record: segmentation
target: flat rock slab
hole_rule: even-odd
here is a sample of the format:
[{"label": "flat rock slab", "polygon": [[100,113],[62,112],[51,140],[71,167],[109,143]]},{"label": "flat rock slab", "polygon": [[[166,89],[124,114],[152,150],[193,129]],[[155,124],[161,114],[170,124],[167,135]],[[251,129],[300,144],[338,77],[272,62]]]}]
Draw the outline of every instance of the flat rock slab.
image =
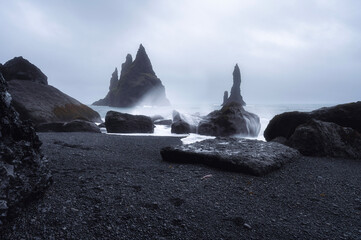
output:
[{"label": "flat rock slab", "polygon": [[256,140],[233,138],[217,138],[202,141],[191,144],[172,147],[168,147],[161,149],[161,155],[164,161],[183,163],[200,163],[224,170],[231,171],[240,172],[254,175],[261,176],[278,169],[287,163],[300,157],[300,153],[296,150],[275,142],[265,142]]}]

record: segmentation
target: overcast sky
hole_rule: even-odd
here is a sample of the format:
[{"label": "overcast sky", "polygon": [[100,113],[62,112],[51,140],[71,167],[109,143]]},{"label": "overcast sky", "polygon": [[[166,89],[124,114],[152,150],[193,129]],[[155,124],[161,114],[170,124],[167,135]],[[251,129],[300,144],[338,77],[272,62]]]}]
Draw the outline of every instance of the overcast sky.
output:
[{"label": "overcast sky", "polygon": [[48,83],[84,103],[91,103],[105,96],[108,91],[110,77],[116,66],[119,70],[128,52],[135,56],[140,43],[144,45],[156,73],[165,86],[167,95],[172,103],[188,102],[199,103],[221,103],[224,90],[230,90],[232,83],[232,73],[235,63],[239,64],[242,76],[241,91],[246,103],[340,103],[361,100],[361,0],[338,0],[247,0],[203,0],[147,0],[131,1],[111,0],[107,1],[41,0],[26,1],[16,0],[0,0],[0,62],[4,63],[16,56],[22,56],[40,68],[48,77]]}]

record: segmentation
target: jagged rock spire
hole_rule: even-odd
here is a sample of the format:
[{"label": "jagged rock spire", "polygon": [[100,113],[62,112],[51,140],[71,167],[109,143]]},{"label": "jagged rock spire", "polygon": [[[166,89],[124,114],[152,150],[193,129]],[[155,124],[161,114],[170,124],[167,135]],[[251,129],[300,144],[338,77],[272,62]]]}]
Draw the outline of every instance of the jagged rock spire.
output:
[{"label": "jagged rock spire", "polygon": [[139,73],[149,73],[155,75],[155,73],[153,70],[152,65],[148,56],[143,45],[141,43],[140,46],[137,52],[136,57],[134,61],[134,63],[132,67],[132,71],[135,71]]},{"label": "jagged rock spire", "polygon": [[231,89],[230,96],[227,100],[228,101],[224,101],[223,105],[227,104],[225,103],[236,102],[242,104],[243,106],[247,104],[244,102],[242,97],[241,94],[240,86],[241,82],[241,75],[240,70],[238,64],[236,64],[234,68],[233,75],[233,84]]},{"label": "jagged rock spire", "polygon": [[115,70],[112,74],[112,76],[110,80],[110,83],[109,90],[111,90],[117,87],[118,81],[118,71],[116,67]]},{"label": "jagged rock spire", "polygon": [[131,54],[127,54],[126,59],[126,60],[122,65],[121,73],[120,77],[121,77],[128,71],[130,66],[133,62],[132,56]]},{"label": "jagged rock spire", "polygon": [[225,91],[224,93],[223,100],[223,104],[221,105],[224,105],[228,99],[228,91]]}]

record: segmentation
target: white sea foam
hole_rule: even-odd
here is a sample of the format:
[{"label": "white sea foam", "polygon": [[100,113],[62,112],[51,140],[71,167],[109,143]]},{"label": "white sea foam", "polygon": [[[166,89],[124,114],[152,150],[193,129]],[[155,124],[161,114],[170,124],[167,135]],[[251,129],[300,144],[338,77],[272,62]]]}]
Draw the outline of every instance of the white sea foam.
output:
[{"label": "white sea foam", "polygon": [[[166,119],[172,119],[173,110],[177,110],[186,120],[196,125],[200,122],[201,116],[205,116],[212,111],[220,108],[220,106],[216,104],[211,104],[207,106],[202,105],[202,106],[191,105],[160,107],[142,106],[131,108],[119,108],[103,106],[89,106],[99,113],[104,122],[106,113],[111,110],[136,115],[141,115],[152,116],[159,115]],[[263,134],[269,122],[275,115],[289,111],[310,111],[325,106],[330,106],[334,104],[260,104],[254,105],[250,104],[244,108],[248,111],[257,114],[260,118],[261,128],[260,133],[257,138],[251,138],[249,139],[265,140]],[[158,136],[181,137],[184,144],[188,144],[193,142],[200,141],[215,137],[204,136],[196,134],[172,134],[169,126],[155,125],[154,133],[150,134],[111,134],[115,135],[144,136]],[[103,127],[102,132],[106,134],[106,130]],[[242,135],[237,137],[243,137]]]}]

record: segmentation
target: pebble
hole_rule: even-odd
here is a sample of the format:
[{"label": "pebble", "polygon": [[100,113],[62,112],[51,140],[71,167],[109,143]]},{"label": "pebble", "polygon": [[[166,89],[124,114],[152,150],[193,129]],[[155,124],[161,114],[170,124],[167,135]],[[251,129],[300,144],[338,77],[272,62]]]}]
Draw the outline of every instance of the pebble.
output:
[{"label": "pebble", "polygon": [[243,226],[248,229],[252,229],[252,228],[249,224],[245,223],[244,224]]}]

